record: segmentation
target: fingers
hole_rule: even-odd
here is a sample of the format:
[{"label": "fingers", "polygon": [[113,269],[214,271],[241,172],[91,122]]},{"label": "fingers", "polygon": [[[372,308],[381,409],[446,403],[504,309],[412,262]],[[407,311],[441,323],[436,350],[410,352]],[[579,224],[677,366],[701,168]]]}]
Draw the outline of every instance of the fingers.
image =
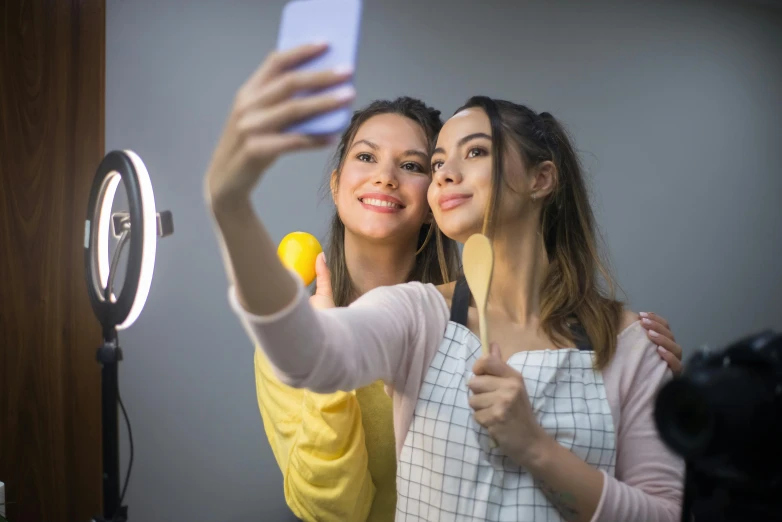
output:
[{"label": "fingers", "polygon": [[344,86],[330,93],[298,98],[293,98],[262,110],[250,111],[240,118],[236,127],[244,134],[275,132],[281,131],[300,121],[335,110],[352,102],[355,96],[355,90],[350,86]]},{"label": "fingers", "polygon": [[475,394],[484,394],[495,391],[503,387],[505,380],[504,378],[490,375],[482,375],[471,378],[467,385],[470,390]]},{"label": "fingers", "polygon": [[682,350],[679,344],[674,341],[670,332],[659,332],[652,327],[647,330],[647,336],[652,342],[669,350],[681,358]]},{"label": "fingers", "polygon": [[683,369],[682,359],[683,355],[682,347],[676,342],[673,334],[670,330],[667,321],[663,318],[655,314],[649,313],[641,313],[642,320],[641,321],[642,325],[647,331],[647,336],[657,347],[659,355],[668,365],[671,369],[674,375],[679,375]]},{"label": "fingers", "polygon": [[302,91],[317,92],[343,83],[351,77],[352,73],[351,69],[341,70],[307,71],[294,71],[288,72],[270,81],[268,85],[259,90],[257,97],[248,101],[249,106],[238,108],[245,111],[258,107],[270,106],[281,102]]},{"label": "fingers", "polygon": [[650,319],[642,319],[642,325],[647,331],[648,338],[655,344],[662,347],[672,354],[681,361],[682,358],[682,347],[677,343],[675,341],[673,334],[668,328],[657,322]]},{"label": "fingers", "polygon": [[312,307],[316,309],[330,309],[335,307],[333,300],[329,298],[315,294],[309,297],[309,301]]},{"label": "fingers", "polygon": [[318,137],[299,134],[270,134],[268,135],[252,136],[248,138],[244,149],[246,153],[252,157],[258,158],[272,156],[285,152],[297,150],[304,150],[322,147],[328,145],[331,141],[331,137]]},{"label": "fingers", "polygon": [[642,319],[642,325],[647,331],[647,336],[653,343],[666,349],[676,357],[681,360],[682,356],[682,347],[676,342],[673,334],[668,327],[648,317]]},{"label": "fingers", "polygon": [[271,53],[251,79],[238,93],[232,115],[238,146],[243,153],[242,157],[271,160],[279,153],[320,147],[329,143],[329,137],[311,137],[291,134],[282,136],[278,135],[295,123],[335,110],[351,103],[355,97],[354,89],[347,85],[328,92],[308,96],[292,97],[300,91],[317,92],[342,83],[353,73],[349,70],[309,71],[291,71],[290,69],[321,54],[328,46],[324,44],[301,46],[284,51]]},{"label": "fingers", "polygon": [[331,275],[326,263],[326,258],[325,253],[321,252],[317,257],[315,266],[316,278],[316,293],[314,294],[333,299],[333,294],[331,284]]},{"label": "fingers", "polygon": [[643,318],[641,321],[642,326],[652,335],[651,332],[655,333],[657,337],[665,337],[675,341],[674,335],[670,329],[666,326],[650,318]]},{"label": "fingers", "polygon": [[352,102],[356,94],[352,86],[346,85],[328,93],[292,99],[279,104],[269,109],[268,124],[272,129],[283,129],[297,122],[338,109]]},{"label": "fingers", "polygon": [[310,297],[310,303],[316,308],[320,309],[333,308],[336,306],[334,302],[330,279],[331,275],[326,263],[325,253],[322,252],[317,256],[315,265],[316,277],[316,289],[315,294]]},{"label": "fingers", "polygon": [[495,392],[489,392],[487,393],[474,394],[470,396],[468,401],[471,408],[476,412],[483,409],[489,408],[498,401]]},{"label": "fingers", "polygon": [[682,361],[683,352],[682,347],[677,343],[669,338],[658,335],[653,335],[653,331],[649,331],[648,334],[649,339],[658,346],[664,348],[668,352],[678,359]]},{"label": "fingers", "polygon": [[473,415],[476,422],[480,425],[488,429],[489,426],[493,424],[494,416],[491,406],[486,408],[480,409],[475,410]]},{"label": "fingers", "polygon": [[501,377],[518,377],[522,376],[502,360],[499,347],[496,343],[490,343],[490,353],[479,358],[473,366],[473,373],[476,375],[491,375]]},{"label": "fingers", "polygon": [[660,356],[668,365],[671,370],[675,376],[679,376],[682,372],[683,366],[681,359],[669,351],[662,347],[658,347],[657,349]]},{"label": "fingers", "polygon": [[473,373],[476,375],[489,375],[500,376],[503,370],[501,366],[508,366],[497,358],[491,355],[484,355],[477,360],[473,367]]},{"label": "fingers", "polygon": [[473,417],[477,423],[487,429],[493,437],[493,427],[506,421],[508,417],[508,412],[500,408],[495,404],[492,406],[474,410]]},{"label": "fingers", "polygon": [[670,329],[670,325],[666,319],[659,315],[651,312],[642,312],[638,315],[640,315],[642,319],[649,319],[660,324],[667,329]]},{"label": "fingers", "polygon": [[286,70],[290,69],[315,58],[325,52],[328,47],[327,43],[315,43],[313,44],[308,44],[281,51],[275,51],[269,54],[266,59],[256,71],[251,78],[248,83],[257,84],[262,84]]},{"label": "fingers", "polygon": [[484,355],[477,360],[473,368],[473,373],[476,375],[483,375],[492,372],[487,368],[499,368],[495,361],[489,361],[492,359],[498,359],[501,363],[501,355],[498,344],[489,342],[489,353]]}]

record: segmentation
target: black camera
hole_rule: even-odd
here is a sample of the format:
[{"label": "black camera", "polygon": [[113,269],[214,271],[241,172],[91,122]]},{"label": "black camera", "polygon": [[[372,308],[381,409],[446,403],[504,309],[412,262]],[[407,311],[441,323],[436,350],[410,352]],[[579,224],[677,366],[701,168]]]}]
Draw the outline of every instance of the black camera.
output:
[{"label": "black camera", "polygon": [[719,352],[700,351],[689,360],[682,375],[667,383],[660,391],[656,399],[655,423],[663,441],[686,462],[683,520],[689,522],[693,514],[696,521],[782,521],[782,334],[766,331],[737,341]]}]

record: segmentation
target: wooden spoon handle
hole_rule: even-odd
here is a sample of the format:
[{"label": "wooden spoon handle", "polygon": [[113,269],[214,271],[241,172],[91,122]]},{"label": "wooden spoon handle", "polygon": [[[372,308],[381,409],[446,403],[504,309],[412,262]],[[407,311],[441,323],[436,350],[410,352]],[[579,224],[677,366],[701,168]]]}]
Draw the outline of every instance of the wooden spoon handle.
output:
[{"label": "wooden spoon handle", "polygon": [[482,354],[489,354],[490,350],[488,338],[488,332],[486,316],[484,309],[479,309],[479,326],[480,336],[482,347]]},{"label": "wooden spoon handle", "polygon": [[[488,330],[486,317],[485,310],[483,308],[479,308],[479,326],[482,349],[482,354],[486,355],[490,353],[490,347],[488,339]],[[489,445],[491,449],[497,448],[498,444],[494,438],[490,438],[490,442]]]}]

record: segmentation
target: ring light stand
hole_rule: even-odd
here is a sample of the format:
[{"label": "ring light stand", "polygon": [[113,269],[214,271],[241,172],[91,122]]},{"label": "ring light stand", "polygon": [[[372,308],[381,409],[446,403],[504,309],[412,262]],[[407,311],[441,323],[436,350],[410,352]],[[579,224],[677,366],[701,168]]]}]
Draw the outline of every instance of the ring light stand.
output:
[{"label": "ring light stand", "polygon": [[[92,522],[123,522],[127,520],[127,506],[122,506],[130,472],[130,466],[121,494],[120,485],[118,403],[124,411],[119,394],[118,377],[118,364],[123,358],[116,331],[130,327],[139,316],[148,296],[154,268],[157,237],[164,237],[173,233],[173,223],[170,211],[156,213],[153,190],[146,167],[139,156],[131,151],[110,151],[100,163],[92,185],[85,228],[85,265],[87,286],[92,308],[102,328],[102,344],[97,352],[97,359],[101,366],[103,477],[103,516],[94,518]],[[114,295],[113,285],[121,252],[126,246],[128,250],[125,278],[119,296]],[[115,194],[120,181],[124,184],[130,211],[110,214]],[[109,233],[119,240],[109,263]],[[131,434],[131,465],[133,452]]]}]

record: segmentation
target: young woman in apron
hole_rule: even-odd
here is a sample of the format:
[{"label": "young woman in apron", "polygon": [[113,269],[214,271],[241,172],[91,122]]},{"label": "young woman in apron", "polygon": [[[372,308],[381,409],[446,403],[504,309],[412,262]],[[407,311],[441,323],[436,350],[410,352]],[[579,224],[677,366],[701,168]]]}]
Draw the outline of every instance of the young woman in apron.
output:
[{"label": "young woman in apron", "polygon": [[[530,336],[520,349],[508,321],[490,320],[502,345],[492,356],[476,357],[481,348],[470,328],[449,319],[449,301],[464,301],[463,290],[412,283],[370,291],[348,308],[314,313],[303,290],[280,266],[273,245],[251,210],[248,195],[266,164],[249,161],[244,168],[212,168],[207,176],[208,195],[224,241],[233,284],[231,302],[250,333],[259,341],[285,383],[320,391],[348,390],[381,378],[393,387],[396,441],[399,463],[397,518],[411,520],[560,520],[675,520],[680,496],[681,464],[663,448],[652,427],[650,411],[652,395],[665,377],[665,366],[651,351],[643,329],[603,294],[564,296],[576,313],[558,319],[537,310],[535,286],[547,280],[533,281],[529,288],[502,288],[513,260],[506,255],[511,243],[494,240],[499,262],[492,294],[509,290],[525,297],[528,317],[541,317],[543,337]],[[526,114],[516,132],[550,156],[530,165],[545,165],[549,174],[528,179],[521,194],[556,201],[558,185],[571,186],[583,208],[585,194],[566,137],[556,131],[555,121],[513,104],[502,104],[505,113]],[[495,102],[484,99],[456,115],[477,131],[460,137],[454,151],[472,139],[487,139],[493,152],[470,148],[468,159],[501,158],[502,138]],[[449,237],[464,239],[481,226],[469,212],[445,217],[446,204],[441,199],[432,204],[438,222]],[[450,167],[431,186],[470,186],[461,184],[462,173],[450,165],[460,163],[449,156],[441,161]],[[556,240],[568,242],[568,235],[552,236],[551,228],[542,227],[550,263],[557,253]],[[591,210],[569,208],[566,204],[545,207],[551,212],[576,213],[590,229]],[[470,173],[473,187],[498,186],[484,168]],[[340,103],[323,95],[307,101],[312,112],[325,111]],[[498,223],[509,226],[508,211],[528,211],[528,206],[500,207],[492,200],[491,208],[500,208]],[[314,144],[312,138],[286,136],[288,149]],[[594,355],[578,343],[579,322],[595,348]],[[584,302],[604,308],[602,325],[590,310],[578,307]],[[586,281],[585,292],[595,292],[594,282]],[[490,170],[495,176],[504,170],[503,164]],[[454,314],[463,314],[464,304],[453,308]],[[588,268],[595,268],[594,259],[587,259]],[[585,270],[588,280],[595,270]]]}]

